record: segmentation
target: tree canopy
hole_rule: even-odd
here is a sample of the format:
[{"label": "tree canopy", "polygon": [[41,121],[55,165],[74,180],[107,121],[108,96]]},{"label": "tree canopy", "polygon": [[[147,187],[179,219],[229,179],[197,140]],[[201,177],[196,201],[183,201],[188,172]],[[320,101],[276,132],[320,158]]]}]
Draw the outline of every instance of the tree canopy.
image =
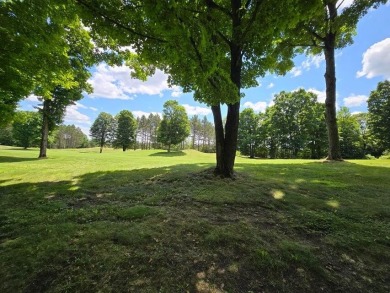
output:
[{"label": "tree canopy", "polygon": [[184,141],[188,137],[190,133],[190,126],[187,114],[184,107],[178,104],[178,101],[170,100],[164,103],[163,116],[160,125],[158,129],[158,141],[168,146],[168,151],[170,153],[171,145],[175,145],[180,143]]},{"label": "tree canopy", "polygon": [[131,145],[135,143],[136,139],[136,121],[133,115],[130,111],[126,110],[122,110],[116,117],[117,123],[117,128],[114,143],[114,147],[121,147],[123,151],[126,151]]},{"label": "tree canopy", "polygon": [[93,139],[99,144],[100,148],[100,153],[102,153],[103,148],[106,144],[107,142],[111,142],[114,140],[116,129],[116,121],[114,117],[110,114],[105,112],[101,112],[93,123],[90,129],[90,134]]},{"label": "tree canopy", "polygon": [[382,82],[378,83],[376,90],[372,91],[369,97],[368,102],[368,110],[369,114],[368,119],[368,124],[372,134],[379,142],[380,145],[384,148],[390,149],[390,81],[387,80]]},{"label": "tree canopy", "polygon": [[[209,0],[184,2],[180,1],[111,1],[79,0],[77,1],[84,10],[83,18],[101,44],[115,48],[119,46],[132,46],[137,53],[138,58],[144,66],[135,68],[135,72],[151,73],[156,66],[170,75],[170,83],[182,86],[185,91],[193,91],[195,99],[211,106],[213,111],[216,137],[217,164],[215,173],[229,177],[233,176],[233,169],[237,145],[240,101],[242,96],[241,89],[255,86],[259,77],[270,71],[276,73],[284,73],[292,67],[293,48],[281,45],[285,30],[298,22],[299,18],[304,17],[313,5],[311,1],[302,1],[292,0],[277,2],[269,0],[257,1],[226,0],[222,1]],[[220,104],[227,104],[228,111],[225,125],[223,125]],[[133,65],[130,60],[128,64]]]}]

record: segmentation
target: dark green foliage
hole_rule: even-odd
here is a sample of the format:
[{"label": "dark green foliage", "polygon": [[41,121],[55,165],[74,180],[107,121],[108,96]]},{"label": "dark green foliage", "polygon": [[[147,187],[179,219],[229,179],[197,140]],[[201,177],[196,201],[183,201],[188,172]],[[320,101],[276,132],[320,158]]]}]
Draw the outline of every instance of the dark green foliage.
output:
[{"label": "dark green foliage", "polygon": [[240,113],[240,120],[238,134],[238,148],[241,154],[248,156],[251,158],[255,157],[256,150],[259,146],[261,141],[261,135],[260,116],[256,114],[251,108],[247,108]]},{"label": "dark green foliage", "polygon": [[[63,0],[54,1],[39,0],[35,1],[0,1],[0,25],[1,29],[0,36],[1,42],[0,53],[0,94],[2,98],[0,102],[0,124],[10,119],[18,101],[33,93],[45,99],[51,99],[58,87],[68,89],[77,88],[88,89],[85,76],[89,74],[85,67],[93,65],[92,50],[93,46],[88,33],[82,24],[76,12],[76,8],[71,1]],[[86,70],[81,74],[82,69]]]},{"label": "dark green foliage", "polygon": [[53,143],[53,147],[58,148],[75,148],[88,147],[89,145],[88,139],[87,135],[82,132],[80,128],[75,126],[76,125],[60,125],[54,134],[55,138]]},{"label": "dark green foliage", "polygon": [[356,118],[352,115],[347,107],[342,107],[337,114],[338,123],[340,138],[340,147],[341,153],[343,158],[349,159],[354,158],[364,158],[364,151],[363,142],[360,133],[360,127],[359,123]]},{"label": "dark green foliage", "polygon": [[115,139],[113,143],[114,147],[118,147],[123,149],[125,151],[135,143],[136,139],[136,132],[137,124],[135,119],[133,115],[130,111],[126,110],[122,110],[116,117],[117,123],[117,128],[115,136]]},{"label": "dark green foliage", "polygon": [[106,144],[114,141],[117,125],[115,118],[110,114],[109,113],[101,112],[92,125],[90,129],[90,133],[91,137],[95,140],[100,147],[100,153],[102,153],[103,148]]},{"label": "dark green foliage", "polygon": [[379,145],[383,148],[390,149],[390,81],[387,80],[382,82],[378,83],[376,90],[372,91],[369,97],[368,102],[368,110],[369,114],[368,119],[368,124],[370,131],[374,138],[378,141]]},{"label": "dark green foliage", "polygon": [[163,116],[162,120],[158,129],[158,141],[164,144],[168,147],[168,152],[170,152],[171,145],[175,145],[180,143],[184,141],[188,137],[190,133],[190,126],[187,114],[184,107],[178,104],[178,101],[170,100],[164,103]]},{"label": "dark green foliage", "polygon": [[23,111],[16,112],[13,124],[13,137],[15,141],[17,146],[20,146],[26,149],[26,148],[34,146],[38,146],[40,137],[40,131],[42,120],[42,116],[37,112]]},{"label": "dark green foliage", "polygon": [[14,145],[15,142],[13,136],[13,129],[12,124],[7,124],[9,125],[0,126],[0,145],[6,145],[10,146]]}]

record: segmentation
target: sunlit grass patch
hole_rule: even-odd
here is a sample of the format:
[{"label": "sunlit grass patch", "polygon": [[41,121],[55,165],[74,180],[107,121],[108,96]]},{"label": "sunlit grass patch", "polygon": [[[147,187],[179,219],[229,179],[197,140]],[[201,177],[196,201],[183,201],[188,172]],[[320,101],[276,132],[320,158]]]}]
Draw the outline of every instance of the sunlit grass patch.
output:
[{"label": "sunlit grass patch", "polygon": [[98,149],[74,150],[49,150],[49,160],[36,160],[37,149],[25,150],[0,147],[0,292],[194,292],[205,290],[220,292],[312,292],[320,290],[326,292],[384,292],[389,291],[390,248],[390,181],[390,160],[349,161],[335,164],[325,164],[311,160],[253,160],[237,157],[236,180],[215,178],[211,173],[216,155],[187,150],[170,156],[160,151],[126,151],[106,149],[100,155]]}]

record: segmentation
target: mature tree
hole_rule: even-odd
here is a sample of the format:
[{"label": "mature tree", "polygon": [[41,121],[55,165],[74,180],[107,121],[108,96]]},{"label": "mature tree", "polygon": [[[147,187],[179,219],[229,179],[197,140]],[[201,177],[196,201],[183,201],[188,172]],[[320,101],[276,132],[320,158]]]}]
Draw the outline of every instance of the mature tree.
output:
[{"label": "mature tree", "polygon": [[[204,116],[201,122],[200,137],[199,136],[198,146],[198,150],[200,150],[204,152],[215,152],[215,131],[213,123],[208,121],[207,116]],[[202,141],[202,146],[200,149],[200,141]]]},{"label": "mature tree", "polygon": [[314,114],[313,110],[317,102],[317,98],[314,94],[301,89],[293,92],[282,92],[276,95],[274,101],[273,110],[268,112],[270,115],[270,123],[272,127],[272,132],[276,139],[282,153],[282,157],[293,158],[297,158],[299,153],[303,151],[304,148],[308,146],[309,136],[311,128],[313,127]]},{"label": "mature tree", "polygon": [[[271,0],[255,1],[230,0],[216,1],[211,0],[195,1],[111,1],[78,0],[79,5],[84,8],[84,21],[94,32],[94,36],[102,36],[98,42],[113,47],[131,45],[138,54],[138,60],[146,66],[135,66],[135,74],[142,72],[152,73],[155,66],[170,74],[170,83],[182,86],[185,91],[195,91],[195,99],[211,106],[213,114],[216,137],[216,153],[217,165],[214,173],[228,177],[232,177],[237,145],[241,89],[257,85],[256,79],[269,71],[276,73],[283,73],[292,67],[292,48],[281,44],[285,29],[292,26],[312,8],[312,1],[290,0],[276,2]],[[228,109],[225,126],[222,123],[221,104],[227,104]],[[133,62],[127,63],[134,66]]]},{"label": "mature tree", "polygon": [[259,116],[258,114],[257,116],[253,109],[248,108],[243,110],[240,114],[240,120],[238,134],[238,148],[243,155],[249,155],[251,159],[255,157],[256,148],[259,144],[259,136],[260,132],[259,129],[260,125]]},{"label": "mature tree", "polygon": [[199,115],[193,115],[190,120],[190,128],[192,144],[192,149],[196,149],[195,148],[196,143],[199,147],[199,142],[198,142],[200,134],[201,128],[201,121],[198,116]]},{"label": "mature tree", "polygon": [[362,17],[367,13],[370,8],[379,6],[381,3],[385,3],[388,0],[354,0],[349,7],[341,9],[344,0],[317,0],[312,2],[318,5],[316,12],[308,19],[304,18],[291,35],[295,39],[292,44],[310,48],[307,51],[313,54],[324,54],[326,65],[325,79],[326,87],[326,99],[325,103],[326,109],[326,121],[327,125],[329,146],[327,160],[341,160],[340,146],[336,114],[336,80],[335,57],[335,49],[343,48],[352,43],[358,21]]},{"label": "mature tree", "polygon": [[116,121],[114,117],[110,114],[109,113],[101,112],[96,119],[92,125],[90,131],[90,136],[96,141],[97,141],[100,147],[100,153],[102,153],[103,148],[106,144],[108,142],[112,142],[115,136],[116,128]]},{"label": "mature tree", "polygon": [[17,146],[20,146],[26,149],[29,147],[38,145],[39,139],[41,120],[42,119],[40,114],[36,112],[26,111],[19,111],[16,112],[13,124],[13,137],[16,142]]},{"label": "mature tree", "polygon": [[51,99],[58,87],[69,89],[80,86],[80,74],[73,69],[77,67],[82,67],[84,60],[83,52],[93,47],[87,32],[83,27],[76,12],[76,7],[73,2],[66,0],[49,1],[45,0],[38,0],[34,1],[1,1],[0,6],[0,53],[0,113],[0,123],[9,119],[18,102],[32,92],[45,99]]},{"label": "mature tree", "polygon": [[136,133],[137,123],[133,115],[130,111],[126,110],[122,110],[116,117],[117,123],[117,128],[114,143],[114,147],[121,147],[123,151],[126,151],[130,146],[136,142]]},{"label": "mature tree", "polygon": [[0,126],[0,145],[6,145],[10,146],[14,145],[15,142],[13,138],[13,130],[11,122],[10,124],[1,126],[1,123]]},{"label": "mature tree", "polygon": [[170,153],[171,145],[175,145],[180,143],[184,141],[188,137],[190,133],[190,126],[187,114],[184,107],[178,104],[178,101],[170,100],[164,103],[163,113],[163,117],[158,130],[158,141],[168,146],[168,151]]},{"label": "mature tree", "polygon": [[355,158],[361,158],[364,156],[363,145],[360,134],[360,126],[356,118],[352,115],[347,107],[341,107],[337,114],[337,118],[339,122],[338,124],[340,136],[340,145],[341,153],[343,157],[348,159]]},{"label": "mature tree", "polygon": [[75,126],[76,125],[60,125],[57,130],[55,134],[55,137],[53,145],[57,148],[74,148],[87,147],[88,145],[88,137],[84,134],[80,128]]},{"label": "mature tree", "polygon": [[372,134],[380,143],[382,147],[390,149],[390,81],[386,80],[378,83],[376,90],[371,92],[368,101],[368,124]]},{"label": "mature tree", "polygon": [[308,131],[308,144],[307,146],[310,151],[310,158],[315,159],[326,158],[328,151],[328,139],[326,130],[325,109],[325,105],[321,103],[317,102],[316,104],[312,106],[312,118],[311,116],[308,122],[309,124]]},{"label": "mature tree", "polygon": [[160,118],[159,114],[154,114],[150,113],[148,117],[149,123],[148,122],[149,128],[149,150],[150,148],[150,147],[157,148],[159,147],[159,145],[157,141],[158,133],[157,135],[158,129],[158,128],[161,122],[161,116]]}]

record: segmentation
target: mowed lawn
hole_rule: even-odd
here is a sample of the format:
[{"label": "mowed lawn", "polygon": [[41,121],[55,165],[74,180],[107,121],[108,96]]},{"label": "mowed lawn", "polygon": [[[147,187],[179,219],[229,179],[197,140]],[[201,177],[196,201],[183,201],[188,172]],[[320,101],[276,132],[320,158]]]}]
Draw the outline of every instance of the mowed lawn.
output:
[{"label": "mowed lawn", "polygon": [[205,154],[192,150],[169,153],[160,150],[146,151],[126,151],[106,149],[99,155],[98,149],[48,150],[49,159],[37,160],[38,150],[0,147],[0,292],[251,292],[390,292],[390,159],[372,160],[354,160],[337,163],[326,163],[310,160],[254,160],[238,157],[236,161],[237,180],[214,178],[210,171],[215,161],[215,154]]}]

